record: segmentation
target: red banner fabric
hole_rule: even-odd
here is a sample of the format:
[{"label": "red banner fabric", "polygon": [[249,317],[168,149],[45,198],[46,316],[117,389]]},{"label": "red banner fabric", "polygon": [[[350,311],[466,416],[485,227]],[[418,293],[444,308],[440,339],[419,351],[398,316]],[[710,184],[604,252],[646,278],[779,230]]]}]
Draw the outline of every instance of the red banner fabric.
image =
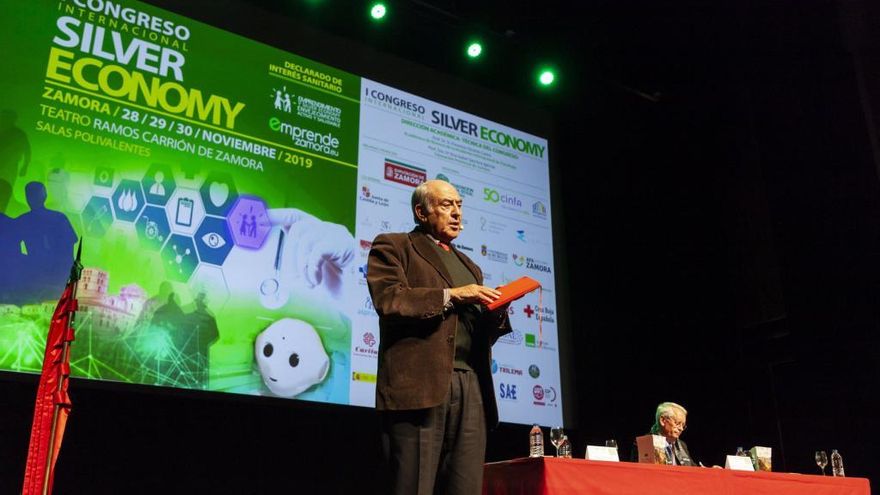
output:
[{"label": "red banner fabric", "polygon": [[[69,373],[69,354],[65,352],[65,344],[73,340],[73,330],[70,324],[76,301],[73,296],[74,283],[70,282],[67,286],[54,312],[47,337],[42,371],[37,393],[25,474],[22,495],[36,495],[46,493],[51,493],[55,462],[57,458],[71,404],[67,392]],[[44,483],[47,489],[44,493]]]},{"label": "red banner fabric", "polygon": [[558,494],[623,495],[739,495],[745,493],[752,495],[870,495],[870,484],[866,478],[840,478],[784,473],[746,472],[721,469],[591,461],[576,459],[549,458],[529,458],[486,464],[484,470],[483,495],[554,495]]}]

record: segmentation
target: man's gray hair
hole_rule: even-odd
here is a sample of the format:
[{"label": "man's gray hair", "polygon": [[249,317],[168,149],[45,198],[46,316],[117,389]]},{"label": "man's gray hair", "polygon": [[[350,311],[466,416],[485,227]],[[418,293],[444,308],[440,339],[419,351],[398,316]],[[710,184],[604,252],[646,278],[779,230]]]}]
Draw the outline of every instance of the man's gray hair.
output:
[{"label": "man's gray hair", "polygon": [[429,213],[431,210],[429,187],[426,182],[421,182],[414,190],[411,197],[411,207],[414,221],[417,225],[421,225],[422,223],[415,213],[417,205],[420,205],[425,213]]},{"label": "man's gray hair", "polygon": [[651,434],[657,434],[661,431],[660,420],[662,418],[667,418],[675,416],[675,411],[679,411],[685,416],[687,416],[687,410],[682,406],[673,402],[663,402],[657,406],[655,414],[655,422],[651,429]]}]

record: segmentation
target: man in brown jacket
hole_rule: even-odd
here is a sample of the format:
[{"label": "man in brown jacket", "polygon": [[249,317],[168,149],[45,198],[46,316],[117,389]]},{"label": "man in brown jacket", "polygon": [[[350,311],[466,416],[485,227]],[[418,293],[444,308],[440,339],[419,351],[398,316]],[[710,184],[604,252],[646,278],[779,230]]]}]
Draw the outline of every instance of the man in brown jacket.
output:
[{"label": "man in brown jacket", "polygon": [[431,180],[418,186],[412,195],[412,208],[417,227],[410,233],[381,234],[373,242],[368,262],[367,279],[374,306],[380,318],[380,342],[376,397],[376,406],[382,417],[383,444],[389,468],[393,494],[480,494],[487,425],[493,428],[498,419],[490,369],[492,344],[510,329],[506,306],[490,312],[482,306],[498,298],[500,292],[482,285],[482,272],[469,258],[450,245],[462,229],[462,201],[454,187],[445,181]]}]

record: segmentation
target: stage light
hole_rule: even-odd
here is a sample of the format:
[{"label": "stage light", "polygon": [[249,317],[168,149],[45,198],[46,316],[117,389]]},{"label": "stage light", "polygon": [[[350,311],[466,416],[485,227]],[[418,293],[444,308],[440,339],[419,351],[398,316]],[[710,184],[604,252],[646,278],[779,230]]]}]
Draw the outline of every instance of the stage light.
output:
[{"label": "stage light", "polygon": [[548,87],[554,83],[556,78],[555,73],[552,69],[546,68],[539,70],[538,81],[541,86]]},{"label": "stage light", "polygon": [[387,9],[384,3],[379,2],[372,5],[370,9],[370,16],[375,20],[381,20],[385,17],[387,13]]},{"label": "stage light", "polygon": [[469,58],[474,59],[478,58],[482,53],[482,45],[478,42],[473,42],[468,45],[466,52]]}]

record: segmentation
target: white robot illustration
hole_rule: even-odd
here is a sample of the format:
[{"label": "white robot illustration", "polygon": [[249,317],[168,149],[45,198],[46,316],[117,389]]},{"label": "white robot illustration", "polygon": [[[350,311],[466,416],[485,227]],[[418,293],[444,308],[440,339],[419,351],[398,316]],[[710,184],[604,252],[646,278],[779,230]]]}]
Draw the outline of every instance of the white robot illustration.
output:
[{"label": "white robot illustration", "polygon": [[264,382],[271,392],[276,395],[289,398],[298,395],[317,383],[321,383],[327,377],[330,366],[330,360],[314,327],[304,321],[290,318],[283,318],[273,323],[257,336],[255,343],[255,358]]}]

